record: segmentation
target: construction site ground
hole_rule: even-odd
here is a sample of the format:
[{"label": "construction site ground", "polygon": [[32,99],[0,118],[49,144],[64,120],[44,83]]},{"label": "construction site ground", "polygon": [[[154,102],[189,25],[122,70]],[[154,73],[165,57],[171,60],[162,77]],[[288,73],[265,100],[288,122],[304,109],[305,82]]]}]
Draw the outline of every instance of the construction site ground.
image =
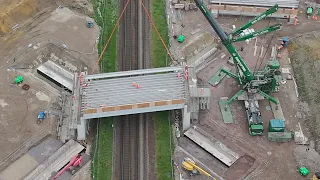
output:
[{"label": "construction site ground", "polygon": [[[305,17],[305,9],[301,9],[299,16],[299,24],[296,26],[288,24],[286,20],[280,20],[283,24],[282,30],[257,38],[257,49],[256,56],[254,56],[254,39],[248,44],[244,43],[235,43],[238,50],[244,46],[244,50],[240,54],[251,69],[263,68],[271,53],[271,47],[275,45],[279,46],[281,37],[288,36],[291,43],[300,43],[300,45],[289,46],[294,48],[285,49],[280,52],[281,56],[280,63],[283,68],[289,68],[291,74],[294,74],[291,63],[296,64],[295,71],[300,71],[295,77],[299,87],[301,81],[305,82],[306,91],[312,104],[301,101],[301,96],[297,97],[294,80],[287,80],[286,84],[282,85],[280,92],[272,95],[279,98],[286,122],[286,131],[299,131],[298,121],[300,122],[303,131],[310,141],[310,146],[296,145],[294,141],[287,143],[279,143],[267,141],[267,129],[263,136],[253,137],[249,135],[244,103],[240,101],[232,102],[233,124],[225,124],[222,119],[218,104],[218,100],[222,97],[232,97],[239,89],[238,85],[233,78],[224,78],[218,86],[212,88],[211,108],[207,111],[200,111],[199,122],[193,122],[192,127],[197,128],[209,137],[211,136],[219,140],[232,150],[238,153],[241,157],[229,168],[184,136],[177,139],[177,146],[174,159],[180,169],[183,158],[188,157],[194,158],[197,164],[220,179],[232,180],[237,179],[275,180],[290,179],[304,179],[297,170],[302,166],[307,167],[311,173],[306,179],[310,178],[312,173],[319,170],[320,157],[314,148],[315,143],[319,138],[318,133],[310,134],[310,127],[315,132],[320,121],[317,117],[319,103],[312,99],[318,92],[318,71],[317,60],[320,54],[309,52],[318,50],[320,43],[317,34],[313,35],[320,27],[319,21],[310,20]],[[170,22],[169,29],[172,54],[178,59],[187,60],[202,53],[201,51],[207,47],[219,45],[219,39],[200,11],[177,12],[168,5],[167,9],[170,19],[174,18],[174,23]],[[223,66],[232,67],[227,62],[229,55],[224,47],[221,52],[215,54],[210,58],[220,57],[225,54],[224,58],[219,58],[208,65],[196,75],[204,84]],[[237,27],[247,22],[250,18],[228,17],[218,17],[217,21],[226,32],[230,32],[233,24]],[[270,103],[265,100],[259,102],[260,107],[266,130],[269,120],[274,119]],[[261,29],[276,22],[275,20],[263,20],[252,27],[256,30]],[[259,65],[263,57],[259,58],[259,62],[256,66],[262,45],[264,46],[264,52],[268,49],[263,64]],[[185,42],[179,43],[171,37],[182,34],[186,37]],[[288,50],[297,52],[295,61],[289,59]],[[185,179],[191,179],[190,177],[187,172],[182,170]],[[199,175],[192,179],[206,179],[208,177]],[[310,54],[314,55],[312,59],[305,60]],[[308,73],[311,67],[313,74]],[[299,82],[299,78],[305,78]],[[309,51],[304,50],[307,46]],[[309,147],[309,151],[305,150]]]},{"label": "construction site ground", "polygon": [[[92,7],[89,3],[85,6],[77,1],[62,1],[24,0],[19,2],[26,5],[20,7],[15,5],[19,1],[1,0],[1,4],[6,6],[1,6],[2,10],[1,19],[8,24],[1,24],[5,26],[13,22],[17,23],[18,27],[7,33],[1,34],[0,39],[0,112],[1,116],[0,121],[0,171],[24,154],[32,147],[42,141],[48,136],[52,136],[56,139],[56,131],[57,115],[60,108],[57,101],[61,88],[54,83],[36,73],[36,68],[46,61],[50,59],[69,71],[83,70],[87,68],[90,71],[97,58],[97,41],[99,37],[99,29],[96,25],[92,28],[87,28],[87,16],[77,12],[92,14]],[[39,111],[47,111],[51,112],[42,123],[37,124],[37,116]],[[24,79],[23,83],[19,85],[14,84],[14,78],[18,75],[22,75]],[[16,16],[21,12],[21,8],[28,12],[22,17]],[[31,85],[29,90],[23,90],[21,86],[25,84]],[[67,8],[59,7],[59,5],[77,9],[79,11],[72,11]]]}]

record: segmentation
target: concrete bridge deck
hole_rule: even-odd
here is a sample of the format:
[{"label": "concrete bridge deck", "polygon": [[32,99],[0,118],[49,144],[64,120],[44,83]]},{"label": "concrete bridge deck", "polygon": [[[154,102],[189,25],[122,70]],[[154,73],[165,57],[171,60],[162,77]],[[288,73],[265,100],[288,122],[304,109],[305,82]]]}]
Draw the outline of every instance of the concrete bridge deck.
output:
[{"label": "concrete bridge deck", "polygon": [[[186,83],[184,75],[185,71],[184,67],[168,67],[164,68],[148,69],[100,74],[92,75],[85,75],[81,77],[80,93],[81,111],[81,119],[88,119],[106,117],[142,113],[169,110],[184,108],[186,95]],[[181,77],[177,77],[179,73]]]}]

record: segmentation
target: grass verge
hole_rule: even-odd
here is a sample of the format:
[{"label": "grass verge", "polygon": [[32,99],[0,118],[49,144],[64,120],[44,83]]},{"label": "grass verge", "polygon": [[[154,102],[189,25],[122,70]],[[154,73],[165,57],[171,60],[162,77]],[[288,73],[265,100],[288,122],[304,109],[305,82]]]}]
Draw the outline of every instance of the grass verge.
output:
[{"label": "grass verge", "polygon": [[156,112],[154,116],[155,124],[156,152],[156,176],[158,180],[166,180],[173,179],[171,176],[172,169],[171,156],[172,149],[170,148],[170,139],[172,139],[171,132],[172,134],[170,123],[169,125],[168,119],[169,115],[169,111],[165,111],[163,112]]},{"label": "grass verge", "polygon": [[[165,10],[165,4],[164,0],[151,0],[151,15],[154,22],[160,34],[166,45],[168,45],[169,40],[168,35],[168,28]],[[166,50],[161,41],[155,29],[154,29],[152,25],[151,36],[151,54],[152,66],[153,68],[164,67],[167,65],[166,62],[167,55]]]},{"label": "grass verge", "polygon": [[[100,120],[98,133],[93,156],[92,175],[93,179],[100,180],[100,179],[107,180],[111,180],[112,170],[112,162],[113,130],[112,126],[113,118],[104,118]],[[117,20],[118,16],[118,1],[112,0],[91,0],[95,11],[94,18],[97,24],[101,27],[100,32],[101,33],[98,46],[98,51],[99,55],[100,55],[108,39]],[[117,54],[116,45],[117,41],[116,34],[114,34],[111,39],[103,55],[101,60],[100,65],[102,72],[112,72],[116,71],[116,60]]]},{"label": "grass verge", "polygon": [[[171,154],[170,141],[172,131],[171,130],[171,126],[168,121],[169,111],[163,112],[158,112],[154,114],[155,126],[156,152],[156,176],[158,180],[167,180],[172,179],[172,169]],[[151,15],[157,29],[164,41],[167,46],[169,39],[168,36],[168,28],[165,10],[165,0],[151,0]],[[168,66],[166,61],[167,55],[166,50],[163,45],[155,29],[152,26],[151,35],[151,50],[152,68],[164,67]]]},{"label": "grass verge", "polygon": [[96,150],[94,156],[94,162],[92,168],[92,170],[93,178],[97,180],[111,180],[112,168],[112,154],[113,148],[112,150],[113,138],[113,127],[112,129],[113,118],[106,118],[101,120],[100,119],[99,129],[98,138],[96,146]]},{"label": "grass verge", "polygon": [[[112,0],[92,0],[92,3],[95,11],[94,18],[96,22],[101,28],[100,33],[101,33],[98,46],[98,51],[99,55],[100,55],[108,39],[109,38],[118,18],[118,1]],[[116,67],[117,47],[116,45],[117,41],[116,34],[113,34],[113,35],[102,57],[102,59],[100,63],[101,68],[103,72],[112,72],[116,71]]]}]

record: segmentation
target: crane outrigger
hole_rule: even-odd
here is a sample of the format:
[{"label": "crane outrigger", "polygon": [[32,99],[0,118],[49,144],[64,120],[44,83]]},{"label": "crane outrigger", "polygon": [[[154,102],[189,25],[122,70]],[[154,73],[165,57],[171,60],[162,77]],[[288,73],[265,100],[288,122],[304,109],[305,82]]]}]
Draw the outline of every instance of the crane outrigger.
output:
[{"label": "crane outrigger", "polygon": [[[227,69],[221,68],[220,73],[222,72],[235,79],[240,85],[243,88],[240,90],[228,100],[221,104],[225,107],[220,107],[221,111],[229,111],[231,114],[230,104],[234,99],[245,100],[246,111],[249,124],[249,133],[252,135],[262,135],[264,130],[262,117],[259,109],[258,100],[267,99],[273,103],[278,104],[276,99],[269,95],[270,93],[279,91],[280,82],[282,79],[282,74],[280,70],[280,62],[276,59],[269,60],[265,68],[260,71],[252,72],[232,44],[233,43],[242,41],[253,38],[257,36],[278,30],[282,27],[281,23],[270,26],[261,30],[244,35],[242,35],[245,30],[269,15],[277,11],[279,6],[277,4],[247,23],[228,34],[226,34],[213,18],[210,12],[200,0],[195,0],[195,2],[214,30],[221,40],[222,43],[230,54],[235,65],[236,69],[236,73],[233,73]],[[242,98],[237,98],[242,95]]]}]

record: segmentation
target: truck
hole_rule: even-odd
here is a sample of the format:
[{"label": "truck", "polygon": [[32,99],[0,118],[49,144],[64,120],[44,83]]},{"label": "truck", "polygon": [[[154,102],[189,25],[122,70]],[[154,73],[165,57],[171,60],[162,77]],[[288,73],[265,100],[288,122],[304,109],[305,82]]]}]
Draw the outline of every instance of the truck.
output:
[{"label": "truck", "polygon": [[45,118],[46,115],[44,111],[40,111],[38,114],[37,118],[37,122],[38,124],[42,122]]},{"label": "truck", "polygon": [[257,100],[251,99],[253,100],[248,100],[244,101],[245,103],[246,112],[249,128],[249,134],[253,136],[259,135],[263,135],[264,130],[263,121],[260,110],[259,109],[259,105]]}]

